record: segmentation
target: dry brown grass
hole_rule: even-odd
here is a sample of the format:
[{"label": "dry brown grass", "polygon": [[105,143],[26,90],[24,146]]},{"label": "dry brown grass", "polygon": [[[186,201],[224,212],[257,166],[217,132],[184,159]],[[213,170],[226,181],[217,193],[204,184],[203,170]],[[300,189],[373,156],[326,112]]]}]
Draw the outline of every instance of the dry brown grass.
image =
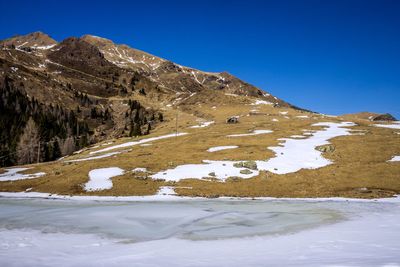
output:
[{"label": "dry brown grass", "polygon": [[[208,105],[199,106],[194,104],[182,108],[179,112],[179,132],[189,132],[189,135],[152,142],[151,146],[134,146],[130,152],[126,152],[113,157],[67,164],[61,161],[31,166],[30,172],[42,171],[47,173],[45,177],[11,182],[0,182],[0,191],[23,191],[30,187],[34,191],[63,194],[86,195],[153,195],[161,185],[173,184],[144,178],[129,171],[137,167],[145,167],[149,170],[155,172],[187,163],[200,163],[203,159],[218,160],[263,160],[274,156],[273,152],[266,147],[279,145],[278,138],[302,134],[302,129],[322,129],[309,125],[321,121],[337,121],[341,118],[324,118],[319,115],[281,108],[274,108],[266,105],[258,106],[259,111],[265,115],[246,116],[255,106],[245,105],[242,99],[238,99],[236,104],[222,105],[216,100]],[[354,119],[359,125],[351,129],[367,130],[367,135],[341,136],[330,141],[337,147],[333,153],[325,153],[325,157],[333,160],[334,164],[316,170],[301,170],[295,173],[280,175],[263,172],[256,178],[223,182],[188,179],[174,184],[180,187],[189,187],[193,189],[177,188],[176,192],[182,195],[193,196],[242,196],[305,197],[328,197],[333,196],[362,197],[366,198],[388,196],[400,192],[400,162],[387,162],[392,156],[400,154],[400,135],[393,134],[396,130],[372,127],[367,120]],[[113,178],[113,189],[88,193],[82,190],[82,185],[88,181],[88,172],[94,168],[119,167],[128,171],[124,175]],[[159,126],[151,135],[144,138],[172,133],[175,129],[176,109],[166,109],[166,122]],[[225,137],[229,134],[244,133],[254,129],[271,129],[273,133],[255,136],[241,137]],[[217,121],[214,125],[204,128],[192,129],[187,126],[196,125],[199,114],[205,119]],[[239,149],[227,150],[211,153],[206,151],[210,146],[239,145]],[[224,120],[231,115],[241,115],[240,123],[228,126]],[[91,149],[67,159],[72,159],[88,156]],[[123,138],[116,141],[113,145],[133,140],[131,138]],[[308,119],[297,118],[296,116],[305,114],[310,115]],[[289,111],[287,120],[279,111]],[[280,122],[273,122],[272,118],[277,118]],[[359,191],[365,186],[369,190]],[[217,109],[211,109],[213,105],[217,105]]]}]

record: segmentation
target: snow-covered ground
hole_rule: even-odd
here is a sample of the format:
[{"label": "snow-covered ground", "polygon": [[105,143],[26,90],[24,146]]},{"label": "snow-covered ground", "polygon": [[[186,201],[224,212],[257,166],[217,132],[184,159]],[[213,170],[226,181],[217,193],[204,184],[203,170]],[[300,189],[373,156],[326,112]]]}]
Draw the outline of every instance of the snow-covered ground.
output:
[{"label": "snow-covered ground", "polygon": [[170,138],[178,136],[182,136],[188,134],[186,133],[172,133],[174,134],[169,134],[161,136],[148,138],[139,140],[138,141],[134,141],[123,143],[121,144],[108,147],[95,151],[90,152],[90,154],[105,152],[116,149],[121,148],[129,147],[143,144],[148,143],[159,140]]},{"label": "snow-covered ground", "polygon": [[207,150],[209,152],[214,152],[223,150],[232,149],[238,148],[238,146],[234,145],[236,146],[220,146],[212,147]]},{"label": "snow-covered ground", "polygon": [[313,126],[322,126],[327,127],[323,130],[317,131],[305,139],[283,139],[282,146],[268,147],[276,153],[276,157],[272,158],[267,161],[257,161],[258,168],[261,170],[265,170],[279,174],[283,174],[295,172],[301,169],[314,169],[326,166],[332,163],[332,162],[322,156],[321,152],[314,148],[318,146],[329,144],[329,139],[340,136],[350,135],[350,129],[344,127],[353,126],[356,124],[349,122],[336,123],[330,122],[313,123]]},{"label": "snow-covered ground", "polygon": [[87,191],[93,191],[111,189],[113,185],[111,178],[115,176],[123,175],[124,171],[124,170],[120,168],[116,167],[111,167],[107,168],[103,168],[91,170],[89,173],[89,181],[84,185],[84,189]]},{"label": "snow-covered ground", "polygon": [[64,162],[78,162],[92,160],[105,158],[117,155],[118,154],[122,153],[122,151],[118,151],[114,152],[106,153],[102,155],[89,157],[72,160],[68,160]]},{"label": "snow-covered ground", "polygon": [[257,100],[251,104],[249,105],[271,105],[274,104],[268,101],[262,100],[261,100]]},{"label": "snow-covered ground", "polygon": [[206,121],[205,122],[201,122],[199,123],[201,124],[192,126],[189,128],[202,128],[210,126],[210,125],[216,123],[213,121]]},{"label": "snow-covered ground", "polygon": [[326,128],[310,133],[309,137],[304,139],[298,139],[282,138],[282,143],[276,147],[267,147],[276,153],[276,156],[266,161],[260,160],[256,161],[258,170],[248,170],[249,173],[240,173],[246,168],[238,168],[233,165],[240,161],[218,161],[204,160],[202,164],[189,164],[177,166],[176,168],[165,170],[152,175],[152,178],[159,179],[164,179],[168,181],[177,181],[188,178],[197,178],[197,179],[214,177],[223,181],[229,177],[233,177],[250,178],[258,175],[260,170],[265,170],[279,174],[283,174],[295,172],[301,169],[313,169],[323,167],[333,163],[322,156],[321,152],[315,149],[317,146],[329,144],[329,139],[340,136],[347,135],[351,135],[350,131],[347,127],[356,125],[351,122],[343,122],[339,123],[327,122],[313,124],[313,126],[322,126]]},{"label": "snow-covered ground", "polygon": [[400,129],[400,123],[396,123],[398,122],[391,124],[375,124],[372,126],[379,127],[394,129]]},{"label": "snow-covered ground", "polygon": [[30,168],[5,168],[6,172],[1,174],[0,175],[0,181],[11,181],[27,179],[32,179],[37,178],[46,174],[47,173],[41,172],[30,174],[23,174],[19,173],[22,172],[29,169]]},{"label": "snow-covered ground", "polygon": [[259,170],[250,170],[250,174],[243,174],[239,171],[245,170],[245,168],[238,168],[233,166],[234,161],[220,161],[204,160],[202,164],[188,164],[177,166],[176,168],[163,171],[157,173],[151,176],[154,179],[163,179],[167,181],[178,181],[182,179],[193,178],[197,179],[208,178],[217,178],[223,181],[230,177],[235,177],[248,178],[259,175]]},{"label": "snow-covered ground", "polygon": [[264,134],[272,133],[274,131],[268,130],[255,130],[249,133],[241,134],[237,134],[227,135],[227,137],[237,137],[250,136]]},{"label": "snow-covered ground", "polygon": [[28,200],[0,199],[0,266],[155,266],[308,266],[400,266],[400,206],[399,202],[316,201],[306,202],[291,200],[280,201],[222,200],[205,200],[201,201],[128,203],[104,202],[82,202],[50,200]]},{"label": "snow-covered ground", "polygon": [[400,156],[394,156],[393,158],[388,161],[390,162],[395,162],[400,161]]}]

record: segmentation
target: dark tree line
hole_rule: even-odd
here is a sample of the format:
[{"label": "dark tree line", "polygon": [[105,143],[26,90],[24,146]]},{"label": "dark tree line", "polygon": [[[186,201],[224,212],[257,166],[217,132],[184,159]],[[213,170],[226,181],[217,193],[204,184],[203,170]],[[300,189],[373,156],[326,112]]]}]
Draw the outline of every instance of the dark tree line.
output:
[{"label": "dark tree line", "polygon": [[4,80],[0,85],[0,164],[3,166],[30,163],[38,161],[50,161],[87,145],[89,136],[89,127],[85,122],[79,121],[74,111],[62,108],[58,105],[47,105],[40,103],[34,97],[30,98],[24,93],[23,84],[16,85],[12,79],[6,76]]},{"label": "dark tree line", "polygon": [[163,121],[163,117],[162,113],[155,114],[157,113],[153,110],[144,108],[138,101],[129,99],[128,103],[129,109],[125,112],[126,124],[125,129],[129,131],[129,136],[137,136],[149,134],[152,127],[157,121]]}]

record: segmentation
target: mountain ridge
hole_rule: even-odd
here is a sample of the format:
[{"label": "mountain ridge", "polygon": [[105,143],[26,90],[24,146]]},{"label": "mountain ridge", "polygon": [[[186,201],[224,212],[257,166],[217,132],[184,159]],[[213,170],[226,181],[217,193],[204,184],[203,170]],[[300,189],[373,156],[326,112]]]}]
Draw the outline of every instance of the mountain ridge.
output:
[{"label": "mountain ridge", "polygon": [[[261,90],[226,72],[212,73],[183,66],[126,45],[115,44],[110,39],[89,35],[78,37],[69,37],[59,42],[42,32],[35,32],[24,35],[19,35],[0,41],[0,59],[3,100],[9,105],[0,107],[9,111],[7,115],[21,121],[20,127],[24,128],[30,117],[35,118],[34,125],[39,125],[40,141],[62,147],[69,137],[76,144],[56,155],[65,155],[88,144],[109,138],[144,134],[149,132],[162,122],[156,118],[161,118],[162,110],[167,106],[188,111],[196,103],[249,103],[255,98],[277,107],[294,107],[284,101]],[[18,162],[17,149],[22,130],[13,130],[13,141],[1,143],[0,156],[7,159],[2,164],[9,165]],[[57,115],[62,129],[62,136],[46,129],[42,121]],[[20,114],[11,114],[12,105],[19,105],[24,103]],[[46,149],[54,149],[44,147],[45,151],[39,151],[39,161],[45,160]],[[65,112],[71,115],[71,121],[61,118]],[[25,95],[25,100],[20,99],[9,101],[10,93],[15,98],[20,98]],[[83,132],[85,133],[84,142],[78,140]],[[196,110],[197,116],[206,116],[203,112]],[[34,107],[41,107],[40,115]],[[3,136],[6,140],[10,136]],[[11,152],[14,156],[8,157]]]}]

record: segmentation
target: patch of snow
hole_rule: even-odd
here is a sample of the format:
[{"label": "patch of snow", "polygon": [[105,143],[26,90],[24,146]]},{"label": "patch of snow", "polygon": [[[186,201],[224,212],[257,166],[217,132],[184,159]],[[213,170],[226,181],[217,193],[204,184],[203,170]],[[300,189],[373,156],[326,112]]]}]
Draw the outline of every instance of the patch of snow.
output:
[{"label": "patch of snow", "polygon": [[29,169],[31,168],[5,168],[6,172],[2,174],[0,174],[0,181],[12,181],[28,179],[32,179],[40,177],[45,175],[47,173],[41,172],[30,174],[24,174],[18,173]]},{"label": "patch of snow", "polygon": [[278,119],[274,118],[273,117],[272,121],[276,122],[280,121]]},{"label": "patch of snow", "polygon": [[288,114],[288,111],[283,111],[279,112],[280,114],[284,115]]},{"label": "patch of snow", "polygon": [[322,153],[314,148],[318,146],[329,144],[329,139],[340,136],[349,135],[351,130],[343,127],[355,126],[355,124],[351,122],[344,122],[338,123],[328,122],[314,123],[313,126],[326,126],[327,128],[316,132],[310,137],[306,139],[286,139],[280,146],[274,147],[268,147],[276,153],[276,157],[272,158],[267,161],[256,161],[260,170],[266,170],[278,174],[285,174],[299,171],[301,169],[314,169],[326,166],[333,163],[331,161],[322,157]]},{"label": "patch of snow", "polygon": [[153,145],[150,143],[146,143],[144,144],[139,145],[143,147],[149,146]]},{"label": "patch of snow", "polygon": [[225,93],[226,96],[231,96],[236,97],[239,95],[230,93]]},{"label": "patch of snow", "polygon": [[176,195],[176,192],[174,191],[174,187],[168,186],[161,186],[157,193],[157,195],[165,196],[168,195]]},{"label": "patch of snow", "polygon": [[142,140],[128,142],[113,146],[102,149],[95,151],[90,152],[90,154],[92,154],[104,152],[120,148],[122,148],[134,146],[159,140],[170,138],[180,136],[186,135],[189,133],[175,133],[171,134],[155,137],[144,139],[140,139]]},{"label": "patch of snow", "polygon": [[34,47],[35,49],[44,50],[50,49],[54,47],[55,46],[57,45],[55,44],[51,44],[53,45],[41,46],[36,46]]},{"label": "patch of snow", "polygon": [[[259,170],[252,170],[250,174],[243,174],[239,172],[246,168],[237,168],[232,165],[236,162],[230,161],[218,161],[204,160],[202,164],[189,164],[177,166],[176,168],[163,171],[157,173],[151,176],[154,179],[163,179],[167,181],[178,181],[182,179],[195,178],[193,179],[212,178],[216,178],[222,181],[230,177],[235,177],[248,178],[259,175]],[[216,176],[210,175],[212,172]]]},{"label": "patch of snow", "polygon": [[378,127],[388,128],[393,129],[400,129],[400,124],[396,124],[398,123],[394,124],[373,124],[373,126]]},{"label": "patch of snow", "polygon": [[304,138],[307,136],[301,135],[294,135],[290,136],[290,138]]},{"label": "patch of snow", "polygon": [[237,134],[227,135],[227,137],[237,137],[250,136],[264,134],[272,133],[274,131],[268,130],[255,130],[250,133],[244,134]]},{"label": "patch of snow", "polygon": [[[312,136],[306,139],[296,139],[282,138],[283,143],[276,147],[268,147],[277,154],[275,157],[265,161],[260,160],[256,161],[259,170],[253,171],[249,174],[244,174],[240,173],[241,168],[237,168],[232,165],[241,161],[216,161],[204,160],[202,164],[189,164],[177,166],[176,168],[162,171],[151,176],[155,179],[164,179],[168,181],[178,181],[182,179],[195,178],[199,179],[212,177],[217,178],[223,181],[229,177],[233,177],[250,178],[258,175],[260,171],[269,171],[278,174],[285,174],[299,171],[301,169],[314,169],[326,166],[333,163],[331,161],[322,157],[322,153],[314,148],[321,145],[329,144],[329,139],[340,136],[351,135],[350,130],[344,127],[355,126],[353,122],[343,122],[339,123],[327,122],[313,124],[313,126],[326,126],[323,130],[316,131]],[[209,176],[213,171],[216,176]]]},{"label": "patch of snow", "polygon": [[[97,156],[90,157],[77,159],[73,160],[68,160],[64,162],[76,162],[92,160],[104,158],[109,157],[122,153],[122,151],[118,151],[116,152],[112,152]],[[98,145],[97,147],[99,147]],[[93,148],[95,148],[94,146]]]},{"label": "patch of snow", "polygon": [[325,117],[337,118],[339,116],[334,115],[320,114],[319,113],[320,116]]},{"label": "patch of snow", "polygon": [[238,146],[218,146],[216,147],[212,147],[207,150],[209,152],[214,152],[223,150],[232,149],[238,148]]},{"label": "patch of snow", "polygon": [[11,70],[14,72],[18,71],[18,68],[16,67],[11,67]]},{"label": "patch of snow", "polygon": [[272,103],[268,101],[262,100],[257,100],[253,103],[249,105],[272,105]]},{"label": "patch of snow", "polygon": [[310,118],[306,115],[298,115],[300,116],[295,116],[298,118]]},{"label": "patch of snow", "polygon": [[91,170],[89,173],[89,181],[84,185],[84,189],[87,191],[95,191],[102,190],[111,189],[113,185],[112,182],[111,178],[117,176],[124,174],[124,170],[120,168],[116,167],[110,167],[108,168],[103,168]]},{"label": "patch of snow", "polygon": [[[208,198],[200,197],[193,197],[177,196],[173,198],[160,198],[156,195],[138,196],[104,196],[88,195],[84,196],[80,195],[65,195],[48,193],[27,191],[15,192],[0,192],[0,198],[19,199],[37,199],[60,200],[83,201],[102,201],[106,202],[110,201],[115,202],[131,202],[129,201],[137,202],[144,201],[142,202],[153,201],[169,201],[173,200],[182,201],[204,200]],[[385,198],[363,199],[357,198],[335,197],[296,198],[272,197],[220,197],[215,200],[222,200],[220,201],[231,200],[243,200],[276,201],[290,201],[309,202],[313,203],[318,202],[339,202],[372,203],[400,203],[400,195],[395,195],[392,197]],[[191,187],[178,187],[181,188],[193,188]]]},{"label": "patch of snow", "polygon": [[198,125],[192,126],[188,128],[202,128],[210,126],[210,125],[215,123],[215,121],[205,121],[207,122],[202,122]]},{"label": "patch of snow", "polygon": [[389,162],[395,162],[400,161],[400,156],[395,156],[390,160],[387,161]]}]

